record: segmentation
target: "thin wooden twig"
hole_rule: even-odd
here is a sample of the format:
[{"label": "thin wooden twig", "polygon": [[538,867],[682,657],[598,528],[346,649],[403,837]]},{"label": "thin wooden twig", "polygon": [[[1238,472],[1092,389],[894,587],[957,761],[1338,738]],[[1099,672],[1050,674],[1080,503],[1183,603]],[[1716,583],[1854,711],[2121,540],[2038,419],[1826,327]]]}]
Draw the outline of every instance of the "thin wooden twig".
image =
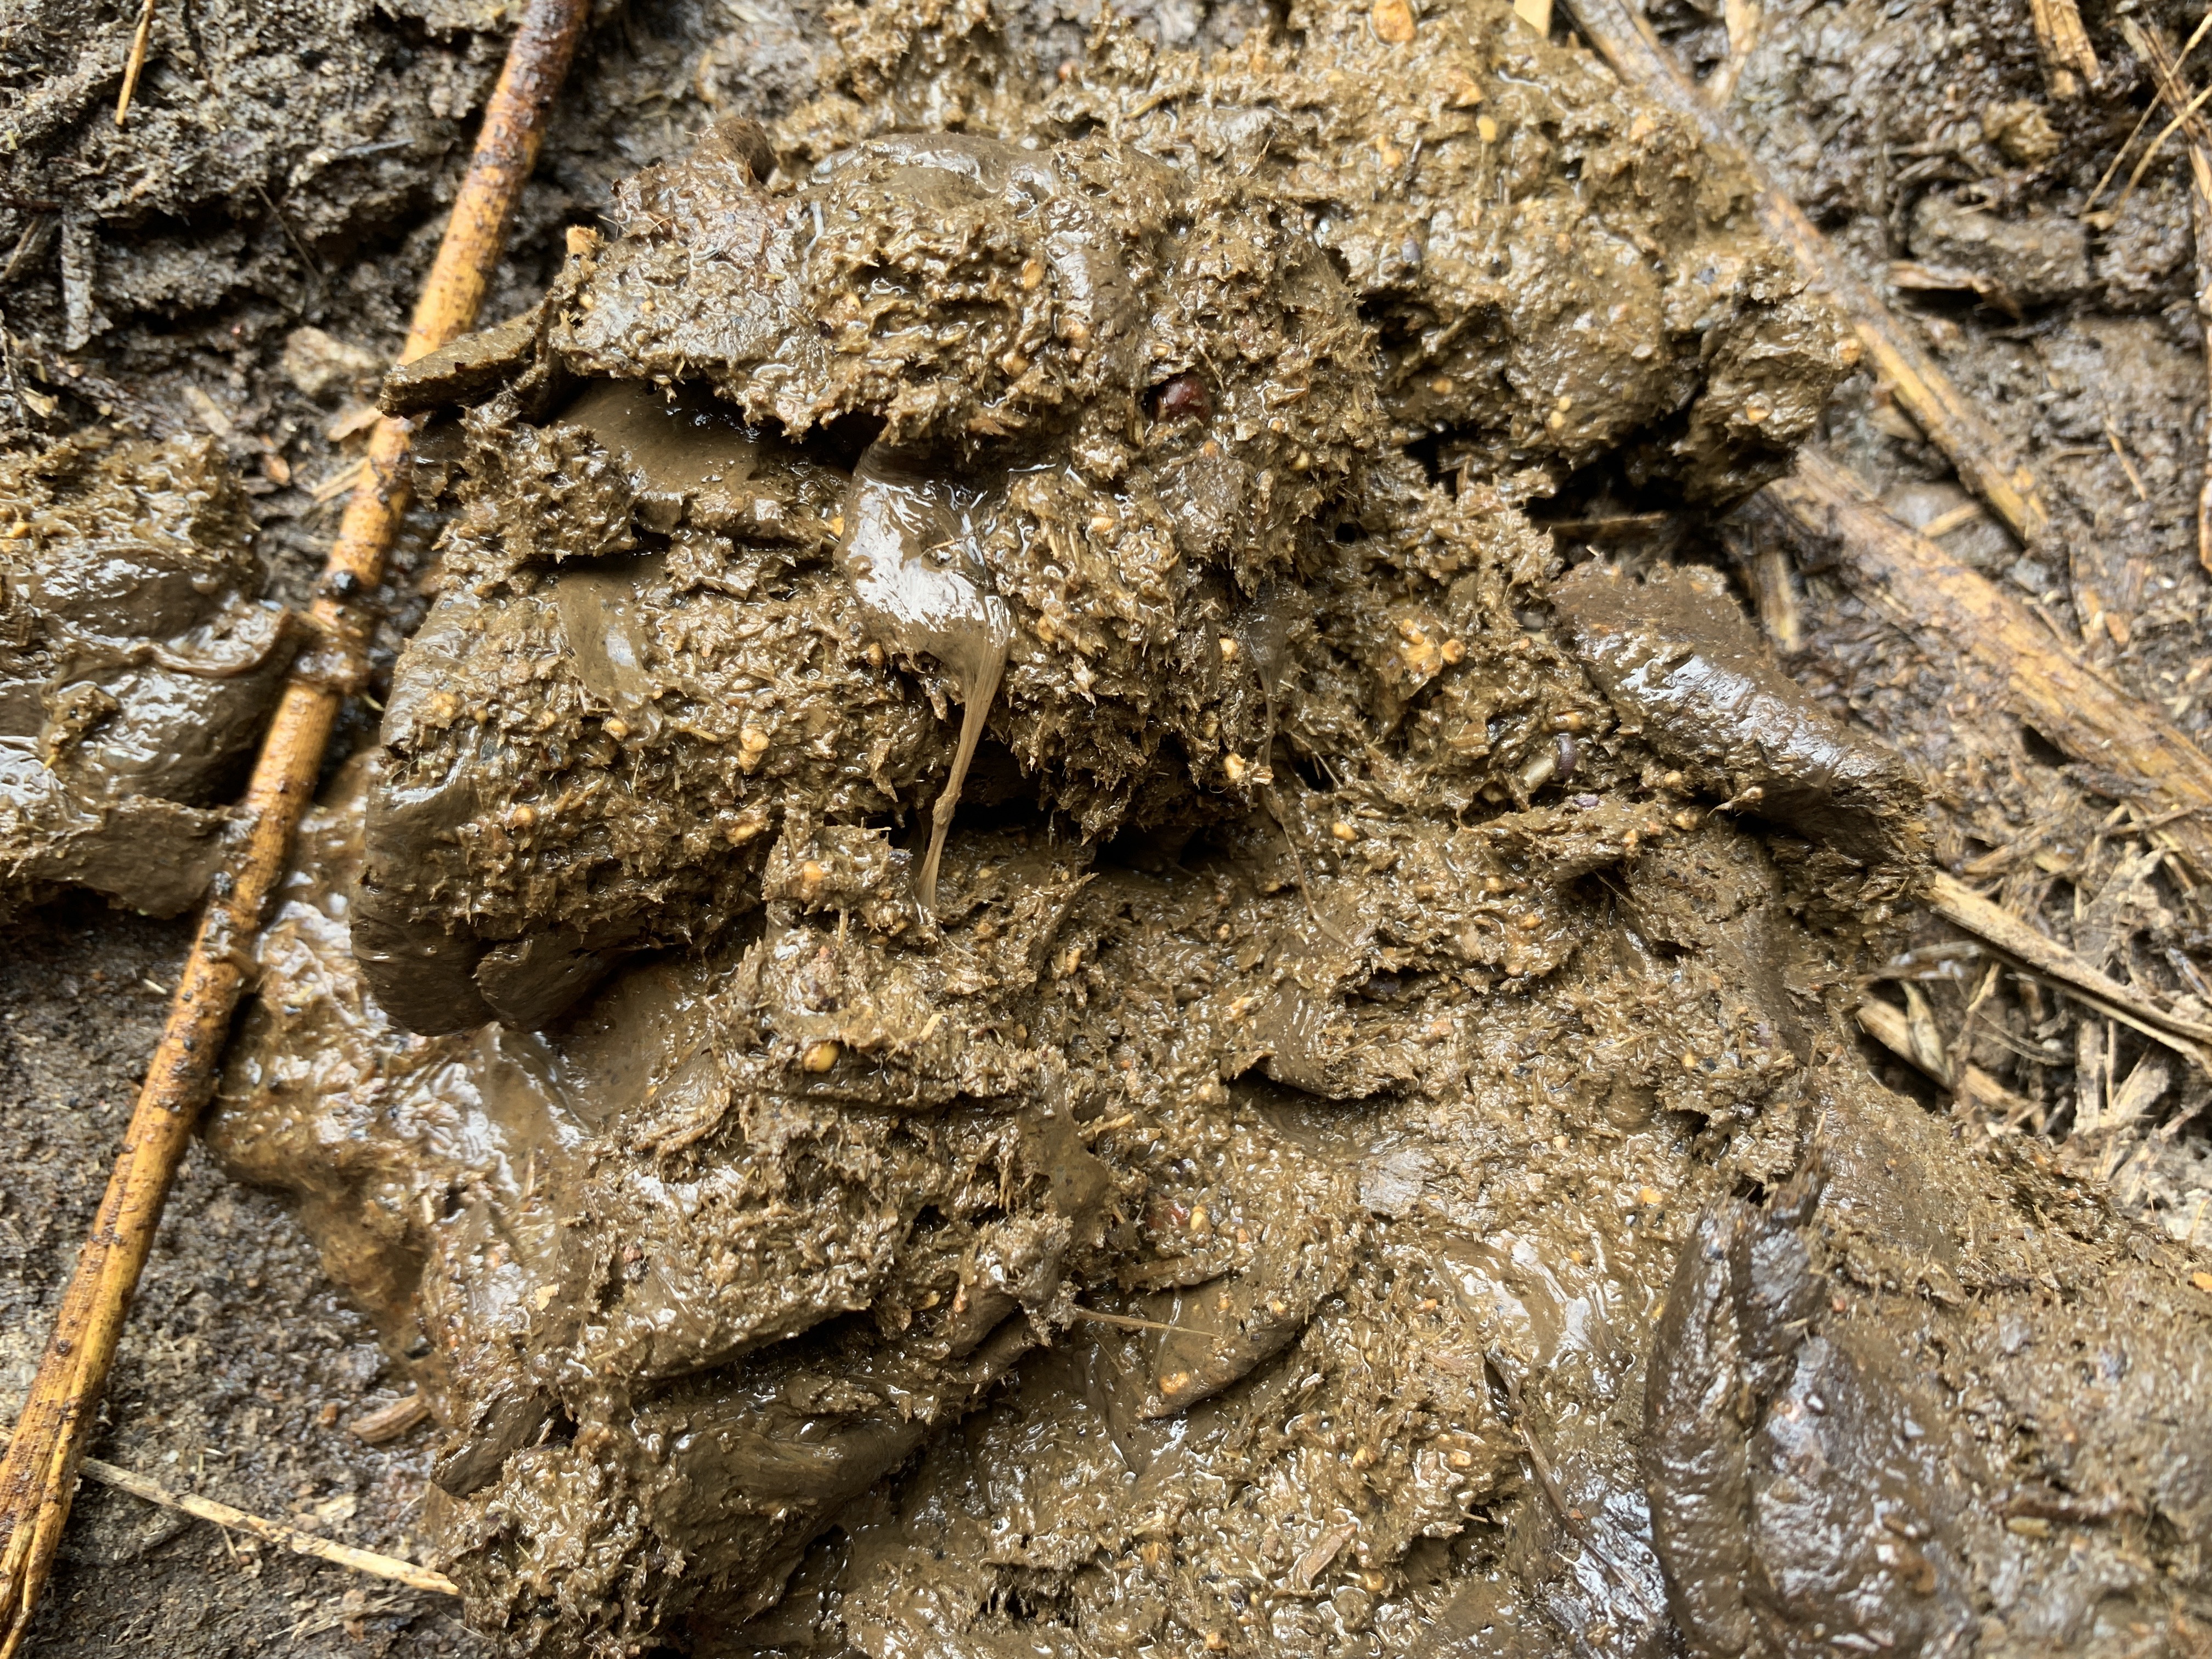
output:
[{"label": "thin wooden twig", "polygon": [[[82,1460],[79,1470],[84,1477],[157,1505],[173,1509],[226,1528],[247,1534],[298,1553],[319,1559],[365,1574],[432,1593],[458,1596],[458,1587],[446,1576],[403,1559],[338,1543],[305,1531],[268,1520],[221,1502],[191,1494],[172,1492],[147,1478],[112,1464],[88,1457]],[[8,1444],[12,1437],[0,1430],[0,1447]]]},{"label": "thin wooden twig", "polygon": [[1792,200],[1775,185],[1676,64],[1639,11],[1619,0],[1571,0],[1577,23],[1616,75],[1691,124],[1711,149],[1744,167],[1753,182],[1759,215],[1766,231],[1790,251],[1811,282],[1825,291],[1852,326],[1870,362],[1916,423],[1949,459],[1963,483],[2026,543],[2035,544],[2048,528],[2049,514],[2034,476],[2014,446],[1988,422],[1867,284],[1861,282]]},{"label": "thin wooden twig", "polygon": [[119,128],[125,125],[143,66],[149,43],[156,0],[143,0],[126,62],[124,78],[119,90],[115,118],[116,125]]},{"label": "thin wooden twig", "polygon": [[2131,803],[2145,817],[2163,819],[2158,832],[2200,877],[2212,877],[2212,759],[2152,708],[2124,691],[2076,654],[2018,599],[1887,514],[1862,483],[1818,452],[1802,451],[1795,474],[1765,487],[1745,511],[1753,520],[1770,520],[1800,544],[1802,563],[1827,567],[1869,605],[1919,642],[1936,660],[1956,664],[1994,684],[2008,711],[2094,773],[2098,791]]},{"label": "thin wooden twig", "polygon": [[[309,617],[319,641],[293,670],[264,742],[244,803],[245,841],[234,868],[216,879],[94,1226],[80,1255],[0,1474],[0,1659],[13,1659],[25,1637],[58,1547],[96,1407],[175,1170],[210,1090],[245,978],[243,964],[309,800],[343,697],[364,677],[369,623],[353,602],[375,588],[410,498],[404,473],[410,429],[403,420],[383,419],[370,441],[368,472],[349,504]],[[403,362],[441,346],[473,325],[497,259],[513,206],[535,164],[547,111],[569,64],[588,12],[587,0],[531,0],[486,112],[477,145],[402,350]]]},{"label": "thin wooden twig", "polygon": [[1931,908],[1941,916],[1976,936],[2021,967],[2042,976],[2105,1014],[2187,1059],[2202,1072],[2212,1073],[2212,1027],[2174,1014],[2103,973],[2063,945],[1948,874],[1937,873],[1928,894]]}]

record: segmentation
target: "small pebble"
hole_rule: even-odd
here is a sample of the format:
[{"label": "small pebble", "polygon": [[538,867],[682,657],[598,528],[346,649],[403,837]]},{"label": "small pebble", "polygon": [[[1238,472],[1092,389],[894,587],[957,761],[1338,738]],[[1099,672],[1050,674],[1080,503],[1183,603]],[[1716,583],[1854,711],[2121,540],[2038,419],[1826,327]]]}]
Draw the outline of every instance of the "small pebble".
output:
[{"label": "small pebble", "polygon": [[1404,44],[1413,40],[1416,30],[1416,22],[1409,0],[1375,0],[1370,10],[1370,22],[1377,39],[1388,44]]}]

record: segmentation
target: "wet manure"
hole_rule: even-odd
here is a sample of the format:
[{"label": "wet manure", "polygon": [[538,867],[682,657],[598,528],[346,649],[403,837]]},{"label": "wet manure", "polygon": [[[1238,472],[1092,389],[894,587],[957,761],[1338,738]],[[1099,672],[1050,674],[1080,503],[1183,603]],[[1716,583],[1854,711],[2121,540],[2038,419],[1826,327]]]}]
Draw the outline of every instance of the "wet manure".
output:
[{"label": "wet manure", "polygon": [[[1728,502],[1778,471],[1844,367],[1836,326],[1755,226],[1748,179],[1577,55],[1484,3],[1378,30],[1355,8],[1200,60],[1112,25],[1040,96],[984,6],[841,13],[843,68],[771,135],[737,122],[623,186],[613,235],[579,245],[537,310],[393,383],[453,492],[437,604],[399,665],[380,744],[319,816],[209,1136],[228,1168],[291,1191],[327,1261],[411,1364],[444,1435],[428,1514],[472,1620],[526,1654],[1267,1654],[1786,1652],[2086,1638],[2098,1595],[2195,1606],[2208,1514],[2185,1480],[2130,1451],[2201,1407],[2203,1314],[2177,1299],[2173,1253],[2011,1146],[1962,1142],[1868,1076],[1850,1033],[1851,986],[1926,870],[1922,783],[1899,758],[1820,713],[1758,643],[1717,576],[1568,571],[1523,508],[1601,459],[1664,498]],[[2038,1436],[2067,1354],[2149,1296],[2159,1322],[2113,1371],[2114,1420],[2076,1444],[2107,1507],[2077,1524],[2067,1457]]]}]

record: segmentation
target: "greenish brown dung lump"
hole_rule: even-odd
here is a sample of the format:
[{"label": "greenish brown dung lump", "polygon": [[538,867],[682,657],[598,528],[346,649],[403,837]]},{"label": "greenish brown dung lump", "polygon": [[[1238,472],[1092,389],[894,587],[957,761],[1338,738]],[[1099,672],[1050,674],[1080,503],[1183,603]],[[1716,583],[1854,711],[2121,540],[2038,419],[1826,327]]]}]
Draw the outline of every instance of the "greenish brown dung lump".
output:
[{"label": "greenish brown dung lump", "polygon": [[[291,1193],[333,1276],[362,1300],[427,1392],[443,1433],[427,1516],[473,1621],[524,1654],[607,1659],[652,1642],[702,1655],[1091,1652],[1387,1654],[1504,1627],[1545,1651],[1561,1620],[1613,1631],[1592,1650],[1628,1659],[1680,1631],[1702,1654],[1748,1628],[1778,1652],[1954,1628],[1962,1605],[2025,1633],[2088,1630],[2095,1610],[2206,1593],[2151,1553],[2211,1542],[2192,1464],[2166,1454],[2203,1410],[2205,1323],[2174,1250],[2005,1142],[1972,1139],[1873,1084],[1848,1046],[1837,954],[1792,918],[1763,838],[1718,820],[1676,832],[1613,755],[1658,763],[1618,736],[1592,744],[1599,808],[1566,799],[1465,824],[1433,798],[1393,811],[1362,786],[1225,828],[1150,874],[1037,830],[952,833],[931,946],[895,953],[859,917],[907,867],[869,832],[801,825],[769,861],[762,937],[708,956],[630,965],[556,1030],[410,1037],[363,990],[345,926],[362,823],[357,792],[313,816],[208,1132],[228,1169]],[[2063,1417],[2087,1352],[2110,1353],[2111,1407],[2054,1459],[2035,1427]],[[1578,1528],[1527,1473],[1534,1443]]]},{"label": "greenish brown dung lump", "polygon": [[1102,130],[1190,173],[1262,179],[1290,220],[1330,252],[1376,331],[1383,404],[1400,442],[1431,445],[1443,467],[1501,478],[1528,467],[1553,479],[1612,457],[1641,485],[1716,504],[1735,500],[1784,470],[1857,350],[1758,225],[1750,179],[1671,114],[1639,100],[1581,48],[1539,38],[1504,4],[1432,8],[1403,39],[1386,38],[1368,7],[1290,6],[1282,27],[1212,56],[1160,48],[1112,15],[1041,106],[1026,97],[1027,67],[1005,54],[990,6],[875,5],[832,14],[847,52],[840,84],[785,124],[785,152],[809,162],[866,135],[955,120],[1044,141]]},{"label": "greenish brown dung lump", "polygon": [[94,888],[121,905],[166,916],[196,902],[222,854],[225,811],[295,644],[283,610],[258,601],[263,578],[241,491],[210,441],[129,441],[95,430],[35,452],[0,456],[0,916],[74,884]]},{"label": "greenish brown dung lump", "polygon": [[1928,867],[1925,787],[1897,753],[1819,708],[1786,677],[1715,570],[1660,568],[1637,581],[1593,560],[1557,585],[1551,596],[1582,660],[1625,722],[1639,728],[1654,750],[1684,771],[1686,783],[1743,811],[1784,824],[1863,878],[1859,896],[1866,906],[1891,903],[1913,891]]},{"label": "greenish brown dung lump", "polygon": [[[1605,455],[1698,498],[1725,500],[1777,471],[1844,367],[1836,331],[1752,226],[1744,184],[1577,56],[1528,39],[1503,7],[1431,19],[1409,46],[1316,16],[1302,50],[1255,46],[1200,65],[1109,27],[1062,89],[1040,104],[1018,93],[987,8],[951,18],[878,7],[853,26],[843,80],[775,136],[737,121],[620,189],[615,238],[582,247],[539,308],[393,381],[405,405],[468,402],[446,597],[398,669],[363,891],[364,960],[393,1010],[431,1026],[546,1018],[623,949],[709,941],[756,905],[759,862],[784,814],[856,825],[947,820],[973,766],[1100,838],[1242,808],[1268,770],[1270,666],[1235,643],[1283,632],[1345,536],[1406,533],[1399,443],[1495,495],[1508,534],[1526,494]],[[921,110],[958,106],[997,132],[885,131]],[[923,849],[915,890],[926,912],[938,854]]]},{"label": "greenish brown dung lump", "polygon": [[[2000,1143],[1964,1142],[1869,1078],[1849,1035],[1853,975],[1924,860],[1917,781],[1784,677],[1715,578],[1567,569],[1522,508],[1565,472],[1604,459],[1682,494],[1729,495],[1772,466],[1837,368],[1832,340],[1744,224],[1738,185],[1579,60],[1480,5],[1378,45],[1368,15],[1197,64],[1109,27],[1046,100],[1028,94],[981,4],[849,15],[840,78],[776,137],[732,126],[624,188],[616,236],[580,246],[540,307],[392,385],[413,408],[446,403],[454,500],[436,604],[399,665],[373,762],[314,820],[208,1133],[228,1168],[283,1189],[423,1386],[440,1427],[428,1516],[473,1622],[535,1659],[613,1659],[658,1644],[700,1656],[1393,1654],[1494,1641],[1630,1659],[1756,1634],[1777,1652],[1948,1638],[1966,1606],[2026,1632],[2087,1617],[2068,1540],[1960,1520],[1961,1492],[2063,1505],[2067,1474],[2034,1449],[2074,1349],[2015,1366],[2000,1398],[1917,1381],[1992,1317],[2073,1340],[2027,1263],[2058,1249],[2087,1320],[2117,1321],[2164,1247]],[[2166,1407],[2199,1410],[2204,1319],[2172,1297],[2103,1449],[2149,1444]],[[2206,1526],[2187,1490],[2101,1449],[2113,1571]],[[1440,178],[1466,210],[1419,259],[1389,259]],[[1848,1568],[1863,1593],[1773,1589]]]},{"label": "greenish brown dung lump", "polygon": [[1325,257],[1243,186],[1208,191],[1139,153],[1096,139],[1038,151],[976,138],[868,141],[785,197],[768,194],[720,139],[625,188],[625,234],[574,259],[549,304],[544,351],[575,394],[537,422],[509,390],[466,414],[459,514],[443,544],[447,588],[397,671],[371,826],[362,911],[373,981],[402,1018],[453,1025],[543,1016],[542,976],[502,995],[478,958],[508,945],[546,955],[580,985],[594,952],[710,939],[757,902],[759,862],[787,817],[860,826],[926,809],[968,769],[984,730],[1043,802],[1095,837],[1193,810],[1240,780],[1267,736],[1266,696],[1253,666],[1223,655],[1262,595],[1315,569],[1382,433],[1364,331]]},{"label": "greenish brown dung lump", "polygon": [[[2206,1338],[2202,1313],[2146,1237],[2115,1252],[2118,1228],[2101,1209],[2024,1239],[2003,1188],[2030,1160],[1995,1158],[1981,1180],[1958,1181],[1964,1165],[1940,1121],[1905,1103],[1843,1097],[1830,1105],[1848,1127],[1760,1205],[1731,1198],[1707,1207],[1686,1240],[1656,1328],[1644,1394],[1641,1457],[1671,1613],[1692,1653],[1799,1653],[1857,1638],[1898,1651],[2096,1652],[2104,1620],[2142,1626],[2181,1591],[2152,1559],[2081,1519],[2098,1505],[2058,1492],[2127,1494],[2191,1548],[2212,1533],[2212,1504],[2194,1454],[2152,1451],[2176,1400],[2198,1397]],[[2063,1452],[2022,1453],[1995,1425],[2065,1420]],[[2057,1356],[2095,1353],[2100,1410],[2080,1413],[2080,1373]],[[2073,1294],[2051,1299],[2039,1280],[2062,1275]],[[2051,1553],[2063,1532],[2071,1559]]]}]

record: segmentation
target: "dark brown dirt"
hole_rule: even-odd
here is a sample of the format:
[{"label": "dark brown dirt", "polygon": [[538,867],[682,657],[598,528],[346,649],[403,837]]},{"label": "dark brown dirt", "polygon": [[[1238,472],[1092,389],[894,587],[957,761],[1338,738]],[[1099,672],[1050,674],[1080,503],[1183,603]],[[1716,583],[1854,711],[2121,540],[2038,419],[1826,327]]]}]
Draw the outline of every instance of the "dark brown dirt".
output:
[{"label": "dark brown dirt", "polygon": [[[2049,96],[2026,9],[1966,3],[1897,12],[1861,3],[1770,16],[1731,108],[1767,164],[1885,292],[1982,410],[2019,446],[2050,496],[2057,527],[2045,547],[2026,552],[1985,515],[1946,532],[1945,546],[2044,612],[2055,632],[2202,743],[2212,718],[2203,686],[2212,662],[2202,623],[2212,584],[2200,561],[2195,519],[2206,422],[2205,350],[2184,164],[2169,153],[2124,191],[2137,148],[2094,203],[2091,199],[2149,94],[2146,74],[2117,31],[2120,9],[2085,8],[2107,74],[2103,87],[2070,102]],[[1985,688],[1865,611],[1832,576],[1802,571],[1804,644],[1788,666],[1835,708],[1917,758],[1935,782],[1936,854],[2090,958],[2192,1011],[2212,1000],[2196,959],[2209,935],[2193,880],[2100,791],[2095,766],[2069,762],[2037,732],[1995,711]],[[1980,961],[1940,927],[1923,927],[1898,971],[1945,1031],[1961,1032],[1970,1003],[1981,997],[1963,1052],[2034,1103],[2028,1122],[2066,1142],[2068,1157],[2180,1237],[2197,1241],[2211,1191],[2200,1130],[2183,1131],[2205,1103],[2205,1085],[2141,1044]],[[1943,461],[1875,387],[1847,385],[1825,422],[1830,452],[1859,470],[1905,522],[1923,526],[1967,501]],[[1680,45],[1699,62],[1718,49],[1712,26],[1677,9]],[[2148,6],[2136,19],[2185,40],[2197,19]],[[1930,292],[1923,266],[1953,272]]]},{"label": "dark brown dirt", "polygon": [[[326,1536],[409,1554],[419,1548],[417,1505],[429,1449],[423,1434],[372,1450],[342,1426],[400,1392],[371,1326],[322,1276],[312,1249],[279,1204],[220,1175],[195,1151],[174,1193],[110,1391],[96,1453],[178,1489],[199,1491],[279,1520],[305,1517]],[[0,1276],[5,1296],[4,1386],[19,1396],[34,1370],[49,1313],[90,1220],[167,1002],[154,986],[172,984],[190,935],[187,923],[130,920],[83,897],[52,905],[10,930],[0,969],[0,1103],[10,1152],[0,1183]],[[81,1500],[33,1644],[40,1654],[102,1656],[136,1648],[174,1654],[474,1654],[485,1650],[459,1628],[452,1604],[277,1552],[226,1542],[213,1528],[91,1486]]]},{"label": "dark brown dirt", "polygon": [[[6,210],[7,420],[46,436],[97,418],[137,434],[211,434],[241,468],[278,595],[298,594],[335,516],[306,492],[348,458],[325,423],[368,391],[360,366],[392,344],[500,41],[457,10],[161,9],[137,126],[115,135],[111,97],[135,9],[58,3],[18,12],[0,42],[0,120],[15,131],[4,187],[21,206]],[[1894,258],[1973,271],[2021,314],[1960,298],[1905,299],[1958,374],[2028,441],[2065,509],[2087,526],[2065,559],[2024,556],[1986,522],[1954,532],[1949,544],[2040,604],[2124,680],[2202,734],[2207,666],[2191,520],[2204,386],[2180,177],[2160,167],[2111,228],[2075,243],[2070,218],[2143,100],[2100,7],[2087,10],[2113,87],[2070,107],[2046,100],[2023,9],[1849,6],[1774,17],[1736,100],[1753,142],[1876,275]],[[398,1376],[321,1275],[300,1232],[267,1197],[224,1183],[198,1159],[187,1172],[124,1355],[105,1455],[273,1515],[341,1499],[323,1525],[353,1541],[410,1548],[428,1435],[373,1452],[320,1420],[392,1396]],[[1937,856],[2005,877],[2004,900],[2178,1000],[2200,996],[2207,928],[2190,890],[2142,857],[2154,849],[2031,732],[1955,730],[1948,679],[1814,573],[1800,573],[1808,646],[1791,669],[1937,774]],[[158,1021],[160,1005],[183,931],[64,899],[1,940],[1,1263],[12,1317],[8,1382],[21,1385]],[[638,9],[602,24],[527,205],[497,315],[533,302],[558,264],[562,228],[607,210],[612,179],[678,153],[714,113],[781,114],[814,93],[830,33],[814,12],[746,3]],[[276,1556],[238,1561],[214,1537],[90,1493],[40,1634],[50,1652],[106,1653],[139,1640],[173,1653],[471,1650],[445,1609],[340,1576]],[[2154,1147],[2142,1132],[2202,1103],[2179,1079],[2115,1127],[2094,1128],[2141,1055],[2059,1003],[2003,977],[1970,1052],[2039,1106],[2030,1122],[2180,1237],[2193,1236],[2212,1186],[2194,1132]],[[1485,1632],[1521,1621],[1524,1651],[1553,1652],[1625,1572],[1656,1595],[1651,1565],[1632,1552],[1640,1479],[1593,1437],[1558,1452],[1570,1495],[1598,1518],[1591,1540],[1542,1520],[1481,1540],[1506,1584],[1571,1555],[1595,1594],[1525,1616],[1518,1591],[1453,1598],[1437,1611],[1442,1638],[1486,1652]],[[855,1518],[864,1559],[812,1561],[801,1589],[872,1581],[878,1607],[927,1593],[986,1606],[990,1590],[939,1562],[974,1553],[978,1522],[953,1501],[934,1516]],[[1554,1158],[1546,1123],[1454,1164],[1482,1214],[1451,1219],[1501,1237],[1544,1200],[1539,1177],[1632,1196],[1669,1137],[1642,1121],[1602,1173]],[[1964,501],[1940,464],[1862,384],[1847,388],[1829,435],[1917,523]],[[1899,970],[1955,1032],[1982,970],[1933,929]],[[1599,468],[1572,483],[1563,514],[1676,504],[1640,470]],[[1926,1304],[1863,1244],[1858,1285],[1891,1351]],[[949,1495],[987,1489],[1006,1450],[988,1437],[946,1449],[929,1482]],[[1224,46],[1247,33],[1237,13],[1168,5],[1150,21],[1173,45]],[[1055,18],[1013,42],[1042,80],[1080,45],[1076,20]],[[1381,1147],[1373,1159],[1384,1217],[1431,1178]],[[418,542],[386,596],[396,639],[420,617]],[[1219,1592],[1178,1583],[1130,1598],[1140,1619],[1164,1595],[1186,1609]],[[1357,1583],[1314,1608],[1326,1620],[1372,1620]],[[1809,1249],[1826,1272],[1853,1237],[1831,1218]],[[1717,27],[1686,11],[1674,20],[1686,51],[1709,52]],[[1035,1382],[1037,1421],[1067,1419],[1050,1366]],[[1790,1402],[1763,1372],[1745,1385],[1768,1423]],[[1669,528],[1674,547],[1721,556],[1693,519]],[[1352,1571],[1323,1534],[1292,1565]],[[2051,1202],[2033,1146],[2009,1179]],[[2014,1539],[2085,1523],[2022,1511]],[[1520,1455],[1504,1443],[1468,1448],[1501,1470]],[[2072,1395],[2012,1407],[2062,1419]],[[1644,1327],[1625,1317],[1620,1349],[1642,1351]],[[2009,228],[1959,220],[1981,201]],[[1055,1534],[1048,1515],[1033,1529],[1041,1563]],[[295,334],[311,324],[337,336],[339,349]],[[1347,254],[1388,263],[1388,237]],[[2023,104],[2055,126],[2048,152]],[[1686,1238],[1687,1213],[1651,1218]],[[1966,1351],[1939,1329],[1930,1355]]]}]

